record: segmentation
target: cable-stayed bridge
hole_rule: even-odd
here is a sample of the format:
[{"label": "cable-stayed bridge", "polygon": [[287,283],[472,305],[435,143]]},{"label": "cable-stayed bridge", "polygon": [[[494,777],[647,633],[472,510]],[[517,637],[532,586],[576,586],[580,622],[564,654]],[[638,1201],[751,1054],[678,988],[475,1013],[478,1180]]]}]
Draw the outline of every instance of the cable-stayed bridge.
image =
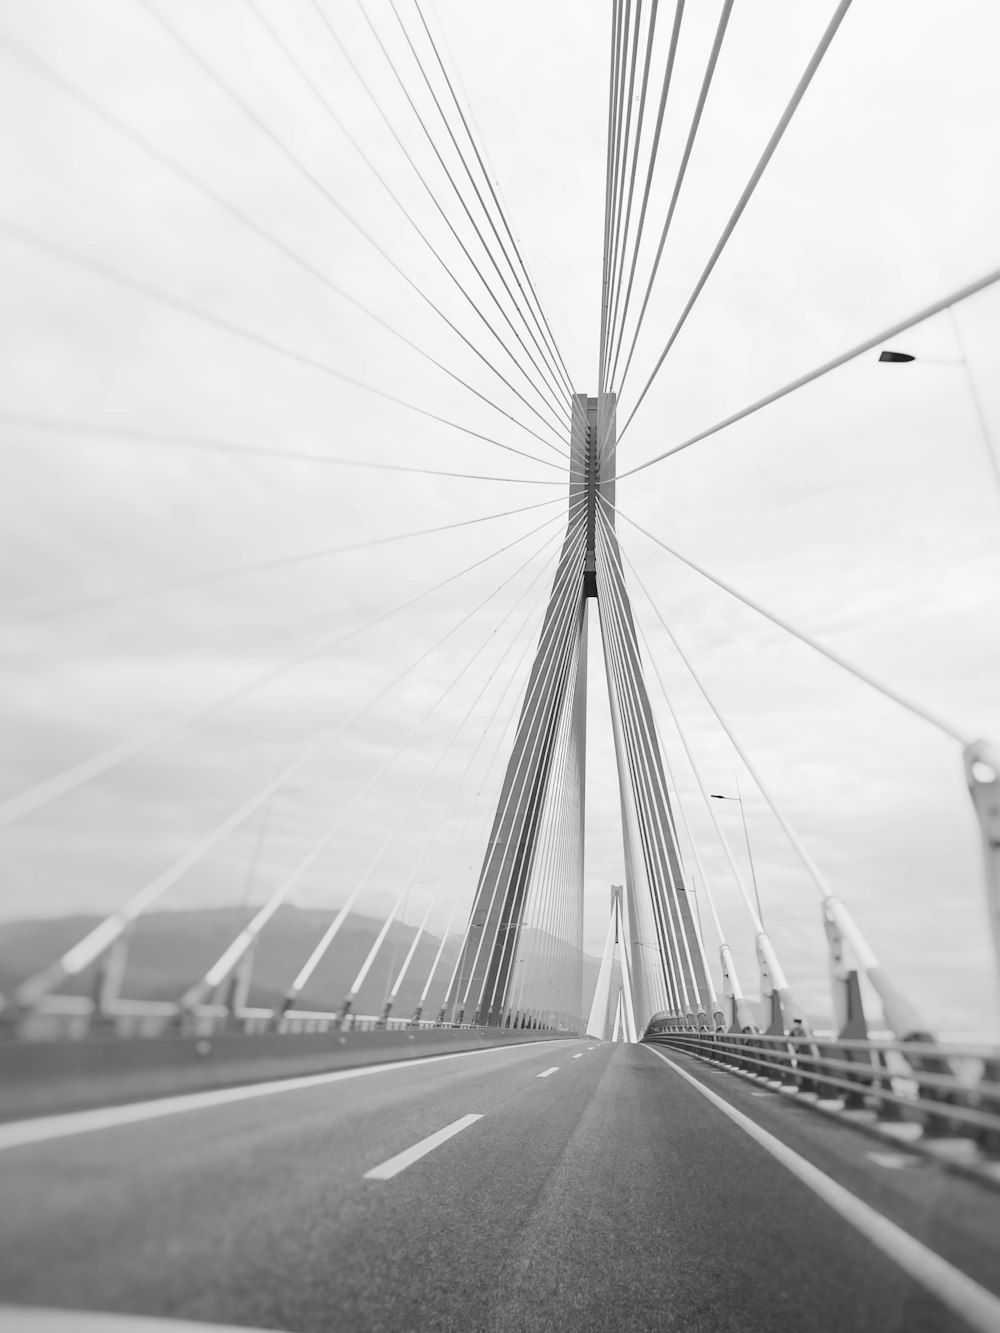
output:
[{"label": "cable-stayed bridge", "polygon": [[[574,196],[603,205],[603,235],[580,303],[543,298],[450,41],[476,31],[482,69],[504,67],[505,120],[536,85],[528,12],[458,7],[444,24],[425,2],[13,7],[0,21],[9,114],[28,114],[3,149],[21,187],[0,219],[15,328],[0,407],[14,552],[27,567],[0,610],[7,638],[12,753],[0,802],[10,900],[0,941],[1,1328],[159,1328],[161,1319],[275,1329],[994,1329],[1000,1327],[1000,1050],[990,1005],[1000,957],[1000,756],[978,691],[987,595],[955,574],[995,555],[1000,469],[989,376],[993,266],[920,259],[922,280],[832,345],[817,304],[775,364],[732,403],[697,359],[667,381],[770,188],[823,198],[802,120],[842,99],[881,32],[848,0],[776,22],[780,97],[726,92],[760,79],[754,27],[734,4],[612,0],[581,17],[565,48],[601,65],[602,182],[570,172]],[[968,507],[949,529],[922,517],[912,531],[960,549],[928,564],[958,612],[893,619],[870,588],[868,606],[928,670],[886,671],[838,633],[758,592],[736,516],[735,574],[686,546],[656,477],[747,429],[827,439],[815,412],[842,411],[836,430],[906,431],[905,407],[850,378],[860,365],[897,387],[910,376],[928,421],[941,409],[963,461],[933,480],[938,522],[956,472],[970,477]],[[938,747],[943,784],[961,798],[960,852],[877,883],[864,839],[817,808],[837,796],[821,764],[804,792],[783,772],[781,733],[827,723],[824,698],[805,711],[795,672],[757,697],[788,696],[790,719],[731,704],[731,682],[771,668],[770,651],[728,615],[746,615],[820,665],[823,692],[850,689],[860,804],[893,829],[893,800],[873,728],[914,728]],[[724,599],[732,677],[673,606],[681,570]],[[737,139],[751,140],[716,218],[698,194]],[[841,517],[792,541],[792,558],[811,573]],[[772,312],[738,287],[752,342],[765,343]],[[711,334],[709,356],[743,382],[727,329]],[[953,692],[933,689],[960,643],[967,673]],[[595,373],[561,349],[597,339]],[[807,121],[831,155],[837,119]],[[975,921],[944,971],[956,921]],[[596,893],[589,855],[614,868]],[[953,113],[964,135],[976,119],[962,103]]]}]

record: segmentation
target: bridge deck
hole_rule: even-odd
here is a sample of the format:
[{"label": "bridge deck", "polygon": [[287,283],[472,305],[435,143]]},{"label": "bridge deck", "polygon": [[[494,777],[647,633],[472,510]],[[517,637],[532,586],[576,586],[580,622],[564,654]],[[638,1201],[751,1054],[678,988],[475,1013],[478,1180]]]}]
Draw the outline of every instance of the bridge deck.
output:
[{"label": "bridge deck", "polygon": [[[706,1330],[901,1330],[932,1333],[969,1328],[650,1049],[568,1041],[421,1061],[400,1069],[341,1073],[327,1083],[223,1103],[1,1151],[0,1291],[7,1302],[154,1314],[291,1330]],[[985,1287],[1000,1291],[998,1195],[930,1165],[894,1166],[874,1159],[877,1143],[672,1052],[671,1059],[886,1217]],[[482,1116],[387,1179],[366,1179],[364,1174],[466,1116]]]}]

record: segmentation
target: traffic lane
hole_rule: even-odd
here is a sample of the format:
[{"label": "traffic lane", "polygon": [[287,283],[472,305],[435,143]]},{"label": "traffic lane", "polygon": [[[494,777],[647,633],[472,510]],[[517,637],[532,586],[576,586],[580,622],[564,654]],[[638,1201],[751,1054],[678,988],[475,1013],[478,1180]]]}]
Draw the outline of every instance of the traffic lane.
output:
[{"label": "traffic lane", "polygon": [[571,1073],[538,1098],[508,1103],[481,1123],[482,1135],[460,1137],[450,1158],[428,1158],[423,1171],[403,1173],[368,1215],[368,1235],[383,1239],[355,1261],[366,1264],[363,1289],[352,1291],[353,1328],[463,1330],[682,1330],[686,1333],[765,1333],[805,1328],[823,1333],[966,1333],[966,1326],[886,1259],[868,1241],[646,1050],[618,1046],[591,1063],[586,1081]]},{"label": "traffic lane", "polygon": [[[693,1077],[847,1189],[986,1288],[1000,1295],[1000,1192],[949,1171],[943,1165],[906,1152],[905,1144],[888,1143],[820,1114],[788,1095],[762,1088],[758,1083],[714,1067],[662,1044],[656,1048]],[[901,1169],[885,1168],[871,1154],[912,1157],[914,1163]]]},{"label": "traffic lane", "polygon": [[335,1249],[349,1230],[363,1229],[369,1184],[361,1180],[364,1171],[468,1111],[495,1107],[542,1083],[536,1076],[564,1051],[567,1057],[580,1043],[549,1043],[459,1056],[337,1082],[0,1153],[0,1189],[6,1202],[0,1218],[0,1291],[6,1301],[223,1319],[245,1285],[254,1286],[254,1263],[260,1263],[278,1285],[309,1280],[293,1247],[283,1239],[311,1226]]},{"label": "traffic lane", "polygon": [[[485,1328],[507,1296],[503,1289],[503,1257],[529,1219],[534,1199],[558,1163],[573,1128],[587,1108],[612,1054],[608,1046],[579,1062],[561,1062],[557,1073],[544,1080],[535,1076],[523,1094],[493,1106],[472,1128],[389,1181],[367,1181],[364,1195],[355,1196],[334,1244],[314,1224],[294,1225],[285,1254],[272,1245],[263,1247],[254,1268],[274,1262],[268,1281],[243,1294],[238,1313],[248,1323],[307,1330],[344,1329],[359,1333],[396,1333],[400,1330],[454,1330],[464,1333]],[[297,1280],[288,1282],[290,1254],[297,1266]],[[505,1119],[508,1128],[497,1143],[498,1126]]]}]

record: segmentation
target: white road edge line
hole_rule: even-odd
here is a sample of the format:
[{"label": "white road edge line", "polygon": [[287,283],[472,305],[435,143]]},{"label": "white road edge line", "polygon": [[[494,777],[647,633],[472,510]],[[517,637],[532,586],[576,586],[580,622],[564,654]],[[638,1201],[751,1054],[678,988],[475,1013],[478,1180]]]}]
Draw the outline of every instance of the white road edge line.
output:
[{"label": "white road edge line", "polygon": [[427,1154],[472,1124],[483,1118],[482,1114],[468,1114],[423,1139],[409,1148],[364,1173],[363,1179],[384,1180],[390,1179]]},{"label": "white road edge line", "polygon": [[541,1078],[545,1078],[557,1072],[559,1068],[558,1065],[547,1069],[539,1073],[536,1077]]},{"label": "white road edge line", "polygon": [[648,1048],[721,1111],[907,1274],[978,1333],[995,1333],[1000,1326],[1000,1299],[859,1198],[716,1094],[655,1048]]},{"label": "white road edge line", "polygon": [[443,1061],[531,1047],[549,1042],[531,1041],[504,1047],[499,1046],[362,1066],[221,1089],[214,1089],[116,1106],[0,1123],[0,1150],[22,1147],[80,1134],[149,1121],[176,1114],[221,1106],[266,1096],[312,1088],[350,1079],[406,1069],[419,1069]]}]

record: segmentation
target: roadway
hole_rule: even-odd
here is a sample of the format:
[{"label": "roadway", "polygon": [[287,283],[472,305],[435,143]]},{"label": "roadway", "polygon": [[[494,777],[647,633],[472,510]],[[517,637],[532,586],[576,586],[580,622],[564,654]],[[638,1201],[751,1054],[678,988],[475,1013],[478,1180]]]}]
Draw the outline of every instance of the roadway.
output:
[{"label": "roadway", "polygon": [[[0,1299],[7,1304],[124,1312],[311,1333],[512,1330],[633,1330],[930,1333],[999,1327],[1000,1195],[874,1140],[689,1058],[647,1048],[569,1041],[471,1053],[289,1082],[263,1095],[236,1089],[187,1099],[185,1111],[159,1102],[156,1118],[141,1120],[128,1108],[34,1126],[38,1142],[24,1142],[17,1125],[0,1125]],[[830,1178],[839,1183],[847,1202],[820,1196]],[[736,1111],[728,1114],[694,1085],[692,1078]],[[13,1312],[0,1328],[29,1327]]]}]

